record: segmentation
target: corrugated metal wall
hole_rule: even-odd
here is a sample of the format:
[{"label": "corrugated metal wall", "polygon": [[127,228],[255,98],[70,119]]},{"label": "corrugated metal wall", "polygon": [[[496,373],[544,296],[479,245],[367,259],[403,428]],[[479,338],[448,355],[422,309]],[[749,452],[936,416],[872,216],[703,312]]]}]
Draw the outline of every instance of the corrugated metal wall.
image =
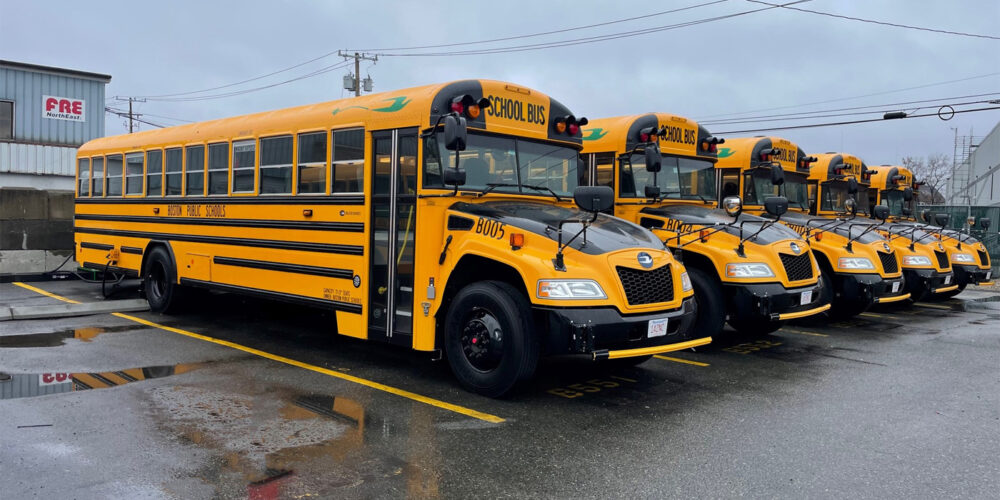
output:
[{"label": "corrugated metal wall", "polygon": [[74,165],[77,148],[71,147],[53,146],[0,142],[0,172],[73,176],[75,172]]},{"label": "corrugated metal wall", "polygon": [[68,392],[73,391],[73,386],[72,379],[60,384],[40,385],[40,374],[13,374],[10,380],[0,381],[0,400],[5,399],[21,398]]},{"label": "corrugated metal wall", "polygon": [[[105,83],[100,81],[28,71],[6,67],[0,67],[0,99],[15,101],[14,122],[14,141],[77,146],[87,141],[104,135],[105,119],[104,107],[105,97]],[[85,100],[85,122],[80,123],[71,121],[43,118],[42,95],[47,95],[80,99]]]}]

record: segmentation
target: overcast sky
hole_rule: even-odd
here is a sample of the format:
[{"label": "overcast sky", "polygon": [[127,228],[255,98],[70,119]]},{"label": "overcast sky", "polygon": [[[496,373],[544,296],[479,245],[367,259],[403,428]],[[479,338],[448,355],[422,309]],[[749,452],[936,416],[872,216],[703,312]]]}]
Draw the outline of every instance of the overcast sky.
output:
[{"label": "overcast sky", "polygon": [[[781,9],[773,9],[692,26],[594,43],[531,51],[471,56],[381,57],[376,65],[362,64],[362,74],[371,74],[377,92],[463,78],[502,79],[541,90],[568,106],[578,116],[598,117],[657,111],[679,114],[699,121],[753,110],[748,116],[873,105],[997,92],[993,96],[945,101],[954,103],[1000,98],[1000,40],[966,37],[870,24]],[[600,23],[704,3],[710,0],[684,0],[632,2],[539,1],[299,2],[97,2],[0,0],[0,58],[112,74],[107,96],[162,95],[216,87],[269,73],[341,48],[409,47],[502,38]],[[933,117],[773,132],[794,141],[808,152],[844,151],[858,155],[871,165],[898,162],[903,155],[952,154],[954,133],[985,135],[1000,121],[1000,110],[955,115],[949,122]],[[1000,36],[1000,2],[989,0],[952,2],[921,0],[853,1],[815,0],[797,6],[837,14],[944,30]],[[202,120],[341,98],[344,70],[338,69],[313,77],[238,96],[190,102],[150,101],[136,106],[146,119],[161,124],[179,124],[175,119]],[[683,11],[546,36],[479,45],[428,49],[434,51],[500,47],[582,38],[680,23],[762,8],[744,0],[733,0]],[[208,93],[215,94],[280,82],[335,64],[340,59],[334,56],[261,80]],[[714,133],[762,127],[870,118],[881,115],[820,117],[805,121],[705,125]],[[124,133],[123,119],[107,115],[107,134]],[[920,104],[880,108],[912,111]],[[833,99],[838,101],[804,107],[782,108]],[[925,85],[993,74],[965,81],[931,86]],[[935,112],[940,103],[916,112]]]}]

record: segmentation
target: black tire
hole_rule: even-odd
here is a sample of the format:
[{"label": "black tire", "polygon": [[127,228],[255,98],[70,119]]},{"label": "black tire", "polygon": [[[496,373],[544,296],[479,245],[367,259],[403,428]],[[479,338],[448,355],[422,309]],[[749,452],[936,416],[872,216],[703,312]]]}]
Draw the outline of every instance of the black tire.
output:
[{"label": "black tire", "polygon": [[823,266],[821,266],[819,279],[822,284],[819,295],[819,304],[831,304],[832,309],[832,305],[835,300],[835,292],[831,272]]},{"label": "black tire", "polygon": [[778,330],[784,325],[785,321],[772,321],[761,318],[757,319],[753,319],[737,321],[729,321],[729,325],[739,333],[745,336],[764,336]]},{"label": "black tire", "polygon": [[518,383],[531,378],[534,374],[539,359],[539,345],[530,304],[523,294],[507,283],[495,281],[486,281],[471,284],[460,290],[450,304],[444,324],[445,349],[451,369],[462,385],[469,390],[490,397],[500,397],[510,392]]},{"label": "black tire", "polygon": [[690,338],[715,337],[721,335],[726,319],[726,301],[719,281],[712,275],[700,269],[688,267],[687,271],[692,283],[696,305],[696,317],[691,329]]},{"label": "black tire", "polygon": [[162,246],[155,246],[149,253],[143,273],[143,288],[146,300],[149,304],[151,311],[159,313],[175,313],[181,309],[183,292],[177,282],[177,273],[169,253]]}]

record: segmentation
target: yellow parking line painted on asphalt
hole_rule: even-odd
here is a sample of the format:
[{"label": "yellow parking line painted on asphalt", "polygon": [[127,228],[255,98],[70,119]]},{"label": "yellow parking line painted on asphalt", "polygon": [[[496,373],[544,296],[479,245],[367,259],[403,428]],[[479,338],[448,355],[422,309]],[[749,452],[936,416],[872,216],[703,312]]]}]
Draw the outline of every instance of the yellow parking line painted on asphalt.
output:
[{"label": "yellow parking line painted on asphalt", "polygon": [[705,363],[667,356],[659,355],[654,355],[654,358],[675,362],[680,363],[692,365],[702,367],[711,366],[707,363]]},{"label": "yellow parking line painted on asphalt", "polygon": [[[485,413],[418,394],[355,376],[313,365],[238,344],[163,325],[130,315],[114,312],[114,316],[152,327],[239,350],[268,359],[355,383],[368,387],[471,417],[493,423],[502,423],[506,420],[497,416]],[[14,284],[52,298],[71,303],[80,303],[20,282]]]},{"label": "yellow parking line painted on asphalt", "polygon": [[922,308],[929,308],[936,309],[947,310],[951,311],[953,309],[950,307],[937,304],[930,304],[920,302],[922,303],[915,303],[914,306]]},{"label": "yellow parking line painted on asphalt", "polygon": [[876,313],[867,312],[863,312],[858,315],[872,318],[883,319],[887,319],[904,320],[906,319],[901,317],[892,315]]},{"label": "yellow parking line painted on asphalt", "polygon": [[59,296],[36,287],[26,284],[22,282],[13,282],[13,284],[22,288],[38,293],[42,295],[62,301],[68,303],[75,304],[79,304],[80,302],[74,300]]},{"label": "yellow parking line painted on asphalt", "polygon": [[812,336],[824,337],[828,337],[830,335],[825,334],[794,329],[782,328],[778,331],[782,332],[786,332],[796,334]]}]

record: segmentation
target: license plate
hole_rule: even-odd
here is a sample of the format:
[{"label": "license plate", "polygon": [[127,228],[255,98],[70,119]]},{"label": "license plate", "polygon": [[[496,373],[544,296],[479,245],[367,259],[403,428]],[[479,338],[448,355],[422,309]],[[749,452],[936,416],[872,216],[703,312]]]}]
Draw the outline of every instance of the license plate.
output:
[{"label": "license plate", "polygon": [[810,303],[812,300],[812,291],[806,291],[801,294],[800,301],[800,305],[804,305]]},{"label": "license plate", "polygon": [[950,275],[944,277],[944,284],[946,285],[950,284],[952,276]]},{"label": "license plate", "polygon": [[648,338],[663,336],[667,334],[668,318],[650,320],[648,324],[647,335]]},{"label": "license plate", "polygon": [[900,282],[893,282],[892,285],[892,293],[895,293],[899,291],[901,284]]}]

